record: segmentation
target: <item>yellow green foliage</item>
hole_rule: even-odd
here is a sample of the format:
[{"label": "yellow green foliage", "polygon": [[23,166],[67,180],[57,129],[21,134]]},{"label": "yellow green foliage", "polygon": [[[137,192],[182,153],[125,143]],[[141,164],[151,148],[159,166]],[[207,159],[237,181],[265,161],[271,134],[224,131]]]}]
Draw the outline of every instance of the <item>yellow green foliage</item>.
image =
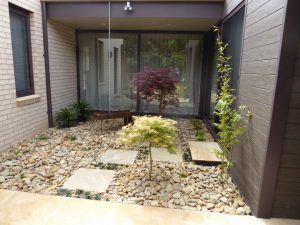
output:
[{"label": "yellow green foliage", "polygon": [[176,121],[169,119],[165,119],[159,116],[155,116],[151,117],[147,116],[140,117],[134,117],[134,123],[123,127],[119,133],[119,142],[129,147],[135,144],[140,143],[146,143],[150,146],[148,147],[150,164],[149,173],[149,178],[151,181],[152,167],[152,156],[151,147],[165,148],[171,153],[176,153],[176,147],[174,143],[177,135],[178,130],[175,125],[176,125]]},{"label": "yellow green foliage", "polygon": [[148,143],[151,147],[165,148],[171,153],[176,153],[176,147],[174,143],[179,129],[176,128],[176,121],[170,119],[166,119],[159,116],[142,116],[140,117],[134,117],[134,124],[130,124],[123,127],[119,133],[119,142],[129,147],[135,144],[140,143]]}]

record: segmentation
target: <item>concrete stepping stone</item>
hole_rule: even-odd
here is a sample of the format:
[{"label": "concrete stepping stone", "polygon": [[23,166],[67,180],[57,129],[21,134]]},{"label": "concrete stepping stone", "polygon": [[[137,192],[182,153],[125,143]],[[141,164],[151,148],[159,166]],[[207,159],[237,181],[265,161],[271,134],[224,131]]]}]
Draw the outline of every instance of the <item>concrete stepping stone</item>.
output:
[{"label": "concrete stepping stone", "polygon": [[169,153],[167,149],[163,148],[151,148],[152,156],[153,161],[160,161],[167,162],[178,163],[183,162],[181,153],[178,150],[176,154],[173,154]]},{"label": "concrete stepping stone", "polygon": [[213,163],[220,162],[222,161],[214,154],[215,150],[220,150],[220,147],[217,142],[209,142],[193,141],[189,141],[189,147],[191,152],[192,160],[196,161],[215,162]]},{"label": "concrete stepping stone", "polygon": [[108,163],[119,164],[129,165],[134,163],[135,160],[138,153],[137,151],[116,150],[115,150],[107,150],[100,158],[98,161],[99,162],[106,164]]},{"label": "concrete stepping stone", "polygon": [[115,171],[111,170],[107,170],[91,169],[79,168],[81,169],[76,170],[73,174],[64,184],[62,188],[72,190],[76,190],[78,189],[86,191],[101,192],[105,192],[114,177]]}]

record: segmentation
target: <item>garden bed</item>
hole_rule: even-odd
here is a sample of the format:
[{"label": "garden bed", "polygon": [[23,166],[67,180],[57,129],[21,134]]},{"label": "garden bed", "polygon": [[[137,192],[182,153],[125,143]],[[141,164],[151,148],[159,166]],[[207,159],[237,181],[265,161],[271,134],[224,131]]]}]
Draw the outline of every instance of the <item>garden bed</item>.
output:
[{"label": "garden bed", "polygon": [[[231,181],[227,184],[221,184],[218,178],[220,171],[218,167],[196,165],[189,159],[188,140],[196,140],[196,130],[190,119],[177,119],[180,132],[177,142],[177,146],[183,154],[184,163],[153,162],[153,180],[149,181],[148,176],[149,170],[148,154],[144,145],[138,145],[131,150],[140,151],[133,165],[126,166],[110,164],[102,164],[99,160],[103,153],[110,149],[125,149],[116,142],[116,133],[123,125],[123,119],[115,119],[102,122],[98,121],[90,121],[68,129],[60,129],[52,128],[30,139],[21,142],[0,155],[0,188],[45,194],[60,195],[108,201],[121,202],[164,207],[218,212],[234,214],[250,214],[250,209],[245,203],[236,187]],[[100,169],[114,169],[116,173],[110,185],[104,193],[93,193],[80,190],[72,191],[61,189],[66,180],[79,168]],[[203,124],[204,137],[206,141],[213,141],[211,136]]]}]

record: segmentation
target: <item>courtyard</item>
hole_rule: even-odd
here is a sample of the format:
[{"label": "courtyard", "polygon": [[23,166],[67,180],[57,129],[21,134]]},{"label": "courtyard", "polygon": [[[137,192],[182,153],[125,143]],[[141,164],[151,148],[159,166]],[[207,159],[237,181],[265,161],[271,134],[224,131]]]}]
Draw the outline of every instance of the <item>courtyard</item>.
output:
[{"label": "courtyard", "polygon": [[[21,191],[51,195],[56,195],[77,198],[82,198],[120,203],[128,203],[149,206],[231,214],[246,215],[251,214],[250,208],[246,205],[238,189],[230,179],[228,183],[221,183],[219,179],[220,170],[217,165],[210,166],[198,164],[191,159],[188,141],[196,141],[196,130],[191,119],[176,119],[179,130],[179,135],[176,144],[178,148],[177,154],[173,155],[161,149],[152,148],[153,160],[153,179],[149,180],[148,176],[149,170],[149,155],[145,145],[141,144],[131,149],[126,148],[117,142],[117,133],[123,126],[123,119],[110,119],[112,120],[97,121],[93,120],[82,123],[75,127],[61,129],[51,128],[15,145],[7,152],[1,155],[0,188],[16,191]],[[202,123],[205,141],[212,141],[214,140],[203,123]]]}]

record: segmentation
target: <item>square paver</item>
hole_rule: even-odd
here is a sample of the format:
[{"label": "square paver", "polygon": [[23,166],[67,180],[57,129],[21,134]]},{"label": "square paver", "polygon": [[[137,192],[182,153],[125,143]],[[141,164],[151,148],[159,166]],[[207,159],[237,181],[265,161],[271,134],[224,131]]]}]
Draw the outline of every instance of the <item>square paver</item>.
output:
[{"label": "square paver", "polygon": [[158,161],[169,162],[178,163],[183,162],[181,154],[178,150],[176,154],[173,154],[169,153],[167,149],[163,148],[151,148],[152,156],[153,161]]},{"label": "square paver", "polygon": [[210,142],[192,141],[188,141],[191,153],[192,159],[195,161],[217,162],[221,162],[221,160],[214,154],[215,150],[220,150],[220,147],[217,142]]},{"label": "square paver", "polygon": [[98,162],[104,163],[105,164],[109,163],[120,164],[128,165],[133,164],[135,160],[138,153],[137,151],[116,150],[115,150],[107,150],[100,158]]},{"label": "square paver", "polygon": [[101,192],[105,192],[105,191],[114,177],[115,171],[111,170],[107,170],[91,169],[79,168],[81,169],[76,170],[72,176],[65,182],[62,188],[72,190],[76,190],[78,189],[86,191]]}]

